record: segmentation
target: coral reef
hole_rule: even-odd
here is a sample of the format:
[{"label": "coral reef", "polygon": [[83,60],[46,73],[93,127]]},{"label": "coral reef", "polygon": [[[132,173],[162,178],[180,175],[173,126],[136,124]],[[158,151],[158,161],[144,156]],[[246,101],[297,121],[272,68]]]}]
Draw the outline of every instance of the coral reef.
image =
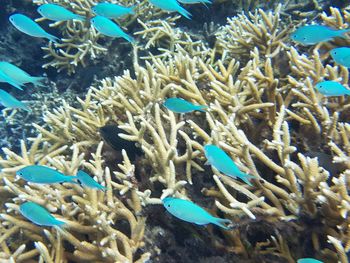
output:
[{"label": "coral reef", "polygon": [[[146,221],[146,216],[164,217],[157,210],[162,198],[171,195],[201,203],[212,213],[233,220],[233,229],[229,231],[218,230],[208,227],[205,231],[191,232],[194,238],[209,232],[210,246],[244,260],[267,262],[293,262],[302,257],[315,257],[328,262],[348,262],[347,256],[350,250],[350,223],[348,215],[350,209],[349,182],[350,130],[349,97],[323,97],[315,91],[314,84],[325,79],[336,80],[348,87],[349,72],[347,68],[332,63],[326,53],[333,47],[349,41],[340,39],[313,47],[294,47],[288,37],[292,30],[281,17],[286,10],[279,4],[274,11],[269,12],[259,9],[255,13],[228,19],[228,24],[216,30],[216,44],[201,43],[198,36],[179,28],[172,28],[174,20],[162,21],[156,18],[139,22],[143,28],[135,34],[147,39],[145,48],[133,47],[133,70],[125,70],[121,76],[106,78],[90,88],[84,100],[77,98],[78,106],[63,102],[61,106],[44,114],[45,127],[34,124],[40,134],[31,140],[31,148],[22,142],[20,155],[4,148],[6,156],[0,159],[1,173],[0,191],[5,207],[1,210],[0,241],[2,248],[1,259],[22,261],[40,258],[49,262],[58,261],[124,262],[143,261],[150,257],[161,257],[162,250],[157,247],[145,252],[143,246],[148,242],[144,232],[155,222]],[[67,174],[72,174],[84,167],[109,189],[105,192],[98,192],[67,184],[54,186],[24,185],[14,178],[15,171],[25,165],[34,163],[51,166]],[[206,166],[202,146],[212,142],[225,150],[242,170],[256,177],[249,186]],[[30,224],[18,215],[18,205],[24,200],[36,201],[67,222],[67,228],[43,229]],[[116,124],[124,131],[119,137],[134,142],[144,153],[132,163],[126,151],[118,152],[103,144],[99,129],[107,124]],[[181,97],[194,103],[208,106],[208,111],[181,115],[173,113],[161,105],[167,97]],[[321,18],[324,23],[338,28],[347,28],[349,21],[348,9],[340,10],[332,7],[330,15],[323,14]]]}]

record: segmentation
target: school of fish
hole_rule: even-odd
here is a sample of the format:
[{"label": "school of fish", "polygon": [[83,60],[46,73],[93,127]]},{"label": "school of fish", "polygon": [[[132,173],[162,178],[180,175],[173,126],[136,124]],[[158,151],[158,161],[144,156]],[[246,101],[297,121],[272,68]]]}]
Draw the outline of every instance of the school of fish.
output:
[{"label": "school of fish", "polygon": [[[122,38],[131,43],[135,43],[135,38],[124,32],[114,20],[127,15],[135,14],[137,6],[126,7],[116,4],[104,2],[94,5],[91,10],[95,16],[91,18],[84,17],[56,4],[44,4],[38,7],[37,11],[42,17],[55,22],[72,20],[79,20],[84,22],[89,18],[93,27],[100,33],[106,36],[116,38]],[[86,172],[79,170],[76,175],[67,175],[49,167],[38,165],[30,165],[17,170],[16,175],[29,183],[44,184],[69,183],[80,185],[84,188],[106,191],[106,187],[100,184]],[[165,209],[174,216],[184,221],[200,225],[214,224],[226,230],[231,230],[231,220],[215,217],[199,206],[188,200],[167,196],[162,201]],[[252,181],[257,177],[241,171],[229,155],[217,145],[207,143],[204,147],[204,154],[209,165],[224,175],[235,179],[240,178],[246,185],[253,186]],[[322,25],[306,25],[300,27],[291,34],[290,39],[303,45],[316,45],[322,42],[330,41],[337,37],[345,38],[350,29],[338,30]],[[24,88],[29,82],[35,86],[44,86],[45,78],[32,76],[15,65],[5,61],[0,61],[0,82],[5,82],[20,90]],[[20,214],[35,224],[42,226],[64,226],[65,222],[55,218],[44,206],[31,202],[24,202],[19,207]],[[47,32],[35,21],[23,14],[14,14],[9,17],[10,23],[20,31],[32,37],[45,38],[55,43],[60,42],[59,38]],[[196,111],[211,114],[207,105],[198,105],[184,99],[175,97],[165,99],[163,105],[166,109],[175,113],[184,114]],[[211,4],[212,0],[148,0],[154,6],[168,12],[177,12],[188,19],[191,19],[191,14],[179,4]],[[350,89],[335,80],[325,80],[315,84],[315,89],[325,96],[339,96],[350,95]],[[334,62],[345,67],[350,67],[350,47],[336,47],[329,52]],[[15,108],[30,111],[29,107],[23,102],[19,101],[4,90],[0,90],[0,103],[7,108]],[[317,263],[322,262],[312,258],[300,258],[297,263]]]}]

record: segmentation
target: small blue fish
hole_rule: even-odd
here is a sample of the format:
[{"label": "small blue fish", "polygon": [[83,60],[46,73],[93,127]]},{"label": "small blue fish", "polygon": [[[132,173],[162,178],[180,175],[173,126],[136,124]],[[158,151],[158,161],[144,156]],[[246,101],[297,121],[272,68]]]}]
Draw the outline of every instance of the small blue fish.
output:
[{"label": "small blue fish", "polygon": [[187,222],[194,223],[198,225],[214,224],[229,231],[230,227],[224,225],[224,223],[231,223],[231,221],[227,219],[218,218],[211,215],[205,210],[199,206],[190,201],[172,197],[167,197],[162,200],[164,206],[169,213],[178,218]]},{"label": "small blue fish", "polygon": [[51,168],[45,166],[35,165],[31,165],[25,167],[21,169],[16,172],[16,175],[29,182],[41,184],[50,184],[68,182],[72,183],[76,183],[77,177],[75,176],[68,176],[58,171]]},{"label": "small blue fish", "polygon": [[338,48],[335,48],[330,51],[330,54],[333,59],[336,63],[346,67],[350,68],[350,48],[346,47],[342,47]]},{"label": "small blue fish", "polygon": [[90,188],[105,191],[106,189],[107,188],[101,185],[97,182],[88,174],[83,171],[79,170],[77,174],[77,178],[82,185],[87,187]]},{"label": "small blue fish", "polygon": [[187,19],[191,19],[191,15],[187,10],[180,6],[177,0],[150,0],[148,1],[157,7],[166,11],[174,12],[175,11],[179,13],[183,16],[187,18]]},{"label": "small blue fish", "polygon": [[333,81],[324,81],[316,84],[315,88],[322,94],[326,96],[337,96],[350,95],[350,89],[345,88],[344,86],[337,82]]},{"label": "small blue fish", "polygon": [[204,109],[208,107],[204,105],[198,105],[192,104],[192,103],[180,98],[167,98],[163,104],[166,108],[174,112],[179,113],[186,113],[198,110],[198,111],[205,112],[205,110]]},{"label": "small blue fish", "polygon": [[301,258],[303,259],[299,259],[298,258],[297,263],[322,263],[324,262],[311,258]]},{"label": "small blue fish", "polygon": [[179,0],[177,1],[183,4],[196,4],[201,3],[205,5],[206,7],[206,4],[212,4],[212,1],[210,0]]},{"label": "small blue fish", "polygon": [[21,85],[23,85],[27,83],[31,83],[35,85],[36,86],[42,86],[44,85],[40,82],[46,78],[42,77],[35,77],[30,75],[26,72],[18,67],[8,62],[2,61],[0,61],[0,71],[1,71]]},{"label": "small blue fish", "polygon": [[74,13],[59,5],[53,4],[46,4],[39,6],[37,10],[42,16],[50,20],[57,21],[65,21],[74,19],[78,20],[85,21],[85,18],[83,16],[75,14]]},{"label": "small blue fish", "polygon": [[207,145],[205,146],[204,147],[205,155],[208,160],[208,163],[214,167],[214,168],[223,173],[229,176],[234,178],[238,177],[239,178],[249,185],[252,186],[251,182],[248,180],[256,177],[242,172],[233,161],[227,154],[227,153],[220,148],[215,145]]},{"label": "small blue fish", "polygon": [[59,39],[56,37],[48,33],[35,22],[33,20],[26,16],[21,14],[14,14],[9,17],[9,19],[13,26],[17,28],[20,31],[33,37],[46,38],[55,43],[57,43]]},{"label": "small blue fish", "polygon": [[115,23],[109,19],[105,17],[101,16],[95,16],[95,17],[91,19],[91,21],[93,25],[96,29],[98,31],[102,34],[111,37],[121,37],[132,43],[136,41],[133,38],[127,34]]},{"label": "small blue fish", "polygon": [[93,7],[92,6],[92,11],[97,15],[106,17],[112,19],[118,18],[124,16],[124,15],[128,15],[135,14],[134,10],[135,6],[127,7],[126,7],[116,4],[109,3],[105,2],[106,3],[100,3]]},{"label": "small blue fish", "polygon": [[22,109],[27,111],[31,111],[26,104],[18,100],[10,94],[5,91],[0,89],[0,104],[2,104],[5,108],[14,109]]},{"label": "small blue fish", "polygon": [[22,215],[33,223],[42,226],[61,226],[65,224],[65,222],[58,220],[50,214],[48,210],[47,210],[43,207],[33,202],[25,202],[19,206],[19,210]]},{"label": "small blue fish", "polygon": [[4,82],[8,83],[13,86],[20,90],[23,90],[21,86],[22,84],[14,79],[12,78],[1,70],[0,71],[0,82]]},{"label": "small blue fish", "polygon": [[339,30],[335,30],[329,27],[321,25],[307,25],[305,26],[299,27],[298,29],[291,34],[291,39],[304,45],[312,45],[331,40],[336,37],[344,37],[344,34],[350,31],[350,29]]}]

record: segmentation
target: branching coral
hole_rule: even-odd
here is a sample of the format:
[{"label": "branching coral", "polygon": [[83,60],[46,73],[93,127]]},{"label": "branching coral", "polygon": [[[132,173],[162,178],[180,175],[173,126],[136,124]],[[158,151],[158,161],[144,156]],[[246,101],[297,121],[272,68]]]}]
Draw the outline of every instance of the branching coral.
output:
[{"label": "branching coral", "polygon": [[[65,218],[72,233],[68,236],[66,230],[52,230],[50,240],[66,240],[76,246],[76,252],[66,251],[66,257],[94,256],[101,260],[100,256],[134,259],[133,254],[142,244],[144,221],[137,215],[142,205],[161,204],[161,198],[170,195],[193,199],[202,194],[216,201],[211,213],[221,213],[233,221],[234,229],[223,233],[229,250],[255,260],[271,256],[291,262],[308,254],[334,262],[347,262],[346,253],[350,251],[349,208],[349,149],[350,133],[348,108],[350,104],[349,98],[342,97],[332,98],[323,97],[314,90],[315,83],[324,79],[336,80],[348,85],[348,68],[329,64],[326,56],[321,56],[319,47],[311,48],[310,53],[302,54],[297,48],[288,47],[287,38],[290,28],[281,30],[279,6],[275,15],[259,10],[249,18],[242,15],[221,30],[216,48],[221,45],[222,55],[219,60],[213,55],[218,51],[202,45],[197,46],[203,57],[185,48],[181,40],[181,32],[171,29],[167,23],[153,22],[148,25],[144,23],[144,30],[141,35],[152,35],[149,45],[165,44],[170,50],[157,55],[151,54],[140,63],[136,47],[134,51],[134,71],[125,71],[122,76],[101,80],[99,87],[91,87],[85,99],[79,99],[80,107],[75,108],[66,104],[45,116],[47,127],[37,127],[41,135],[34,142],[28,155],[23,143],[22,157],[5,150],[7,157],[1,161],[3,182],[1,192],[7,195],[17,195],[13,202],[6,201],[8,209],[1,217],[4,221],[3,236],[13,235],[19,231],[12,218],[17,218],[17,205],[22,200],[36,200],[41,194],[45,196],[39,203]],[[21,165],[36,162],[56,167],[69,174],[75,173],[79,166],[85,167],[109,188],[106,193],[91,192],[74,185],[57,186],[54,191],[31,185],[23,188],[13,178],[13,173]],[[137,143],[145,155],[132,164],[126,151],[122,151],[122,162],[115,166],[102,163],[103,150],[98,133],[100,127],[112,123],[117,124],[124,132],[120,137]],[[203,146],[208,143],[215,143],[229,154],[241,170],[255,176],[252,187],[204,166]],[[208,112],[177,115],[162,106],[163,100],[169,97],[181,97],[194,103],[208,106]],[[34,231],[27,239],[35,242],[36,247],[31,253],[45,257],[55,246],[43,246],[41,235]],[[124,233],[115,225],[108,225],[108,219],[117,220],[118,216],[126,219],[131,229],[130,235]],[[261,232],[262,240],[255,240],[249,230],[261,223],[267,225]],[[333,171],[321,158],[322,154],[339,164],[338,171]],[[24,247],[12,248],[7,244],[5,259],[9,254],[20,255]],[[85,227],[88,235],[84,248],[79,244],[81,227]],[[97,149],[91,160],[84,160],[81,152],[87,153]],[[200,191],[195,190],[204,178],[211,181]],[[111,229],[118,241],[108,239],[106,235]],[[72,203],[67,200],[63,190],[72,195]],[[238,51],[244,59],[239,61],[233,58]],[[111,189],[128,199],[125,205],[117,193]],[[229,42],[228,33],[233,37],[233,42]],[[316,152],[316,156],[310,156],[311,151]],[[219,238],[213,233],[212,239]]]},{"label": "branching coral", "polygon": [[[9,196],[6,200],[6,210],[2,210],[0,217],[2,222],[0,233],[0,241],[3,251],[0,255],[2,260],[14,260],[18,262],[66,262],[70,261],[79,262],[138,262],[134,255],[138,248],[144,244],[142,240],[144,232],[145,219],[134,214],[139,211],[138,198],[131,201],[126,205],[116,196],[109,169],[103,167],[103,160],[101,154],[103,143],[99,144],[90,161],[84,161],[84,154],[80,153],[78,146],[73,146],[71,158],[60,155],[66,147],[62,147],[56,150],[50,149],[49,154],[45,154],[47,148],[43,146],[40,136],[33,141],[31,148],[27,150],[26,146],[22,141],[22,154],[18,155],[5,148],[7,156],[6,160],[1,160],[2,172],[1,176],[3,181],[2,192]],[[75,174],[77,170],[84,167],[100,181],[104,183],[107,188],[106,192],[99,192],[68,184],[62,185],[43,186],[35,184],[25,185],[21,182],[14,180],[14,172],[21,167],[35,162],[54,167],[67,174]],[[24,201],[32,201],[44,206],[51,212],[59,215],[58,217],[66,222],[66,226],[59,228],[43,229],[24,220],[18,213],[18,204]],[[144,262],[150,255],[146,253],[139,258],[139,262]]]}]

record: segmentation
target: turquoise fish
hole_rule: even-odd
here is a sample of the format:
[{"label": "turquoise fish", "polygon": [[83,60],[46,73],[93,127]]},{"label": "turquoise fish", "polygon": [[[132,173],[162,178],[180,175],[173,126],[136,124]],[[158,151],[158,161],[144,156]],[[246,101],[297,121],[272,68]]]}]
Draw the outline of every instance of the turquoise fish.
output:
[{"label": "turquoise fish", "polygon": [[208,107],[204,105],[198,105],[192,104],[192,103],[180,98],[167,98],[163,104],[166,108],[174,112],[179,113],[186,113],[198,110],[199,111],[205,112],[205,110],[204,109]]},{"label": "turquoise fish", "polygon": [[298,259],[297,262],[298,263],[324,263],[321,261],[317,260],[313,258],[300,258],[302,259]]},{"label": "turquoise fish", "polygon": [[77,178],[82,185],[87,187],[90,188],[105,191],[106,189],[106,188],[97,182],[88,174],[81,170],[79,170],[77,174]]},{"label": "turquoise fish", "polygon": [[329,27],[321,25],[306,25],[301,27],[300,27],[295,31],[291,34],[291,39],[304,45],[312,45],[331,40],[336,37],[344,37],[344,34],[350,31],[350,29],[338,30],[333,29]]},{"label": "turquoise fish", "polygon": [[22,102],[18,100],[6,91],[0,89],[0,104],[1,104],[6,108],[13,109],[17,108],[18,109],[22,109],[27,111],[31,111],[30,110],[27,105]]},{"label": "turquoise fish", "polygon": [[205,5],[206,7],[206,4],[212,4],[212,1],[210,0],[179,0],[177,1],[183,4],[196,4],[201,3]]},{"label": "turquoise fish", "polygon": [[132,43],[136,41],[133,38],[127,34],[115,23],[109,19],[105,17],[101,16],[95,16],[95,17],[91,19],[91,21],[93,25],[96,29],[98,31],[102,34],[111,37],[121,37]]},{"label": "turquoise fish", "polygon": [[320,93],[326,96],[337,96],[350,95],[350,89],[345,88],[344,86],[337,82],[333,81],[324,81],[317,83],[315,87]]},{"label": "turquoise fish", "polygon": [[85,21],[85,18],[82,16],[74,13],[59,5],[53,4],[44,4],[40,6],[39,6],[37,10],[42,16],[50,20],[57,21],[65,21],[74,19],[78,20]]},{"label": "turquoise fish", "polygon": [[346,67],[350,68],[350,48],[346,47],[338,47],[340,48],[335,48],[330,51],[330,54],[333,59],[336,63]]},{"label": "turquoise fish", "polygon": [[23,90],[21,86],[22,84],[14,79],[12,78],[0,69],[0,82],[4,82],[8,83],[13,86],[20,90]]},{"label": "turquoise fish", "polygon": [[209,145],[211,144],[204,146],[204,151],[209,164],[219,171],[229,176],[234,178],[238,177],[239,178],[249,185],[252,186],[251,182],[248,180],[256,177],[243,172],[239,170],[237,166],[225,151],[215,145]]},{"label": "turquoise fish", "polygon": [[16,66],[8,62],[2,61],[0,61],[0,71],[4,72],[6,75],[13,79],[18,83],[21,85],[23,85],[27,83],[31,83],[37,86],[42,86],[44,85],[40,82],[46,78],[42,77],[37,77],[29,75],[28,73]]},{"label": "turquoise fish", "polygon": [[175,11],[179,13],[183,16],[187,18],[187,19],[191,19],[191,15],[187,10],[180,6],[180,4],[176,1],[178,0],[150,0],[148,1],[157,7],[166,11],[174,12]]},{"label": "turquoise fish", "polygon": [[100,3],[93,7],[92,6],[92,11],[97,15],[106,17],[112,19],[118,18],[129,14],[135,14],[134,10],[135,6],[127,7],[126,7],[116,4],[109,3],[105,2],[106,3]]},{"label": "turquoise fish", "polygon": [[28,17],[22,14],[14,14],[9,17],[9,19],[13,26],[15,27],[20,31],[33,37],[46,38],[55,43],[59,40],[58,38],[48,33],[41,27],[38,24]]},{"label": "turquoise fish", "polygon": [[33,202],[25,202],[19,206],[19,210],[22,215],[33,223],[42,226],[61,226],[65,224],[65,222],[58,220],[53,216],[49,213],[49,211],[43,207]]},{"label": "turquoise fish", "polygon": [[194,223],[198,225],[205,225],[210,223],[218,226],[227,230],[231,228],[223,224],[226,223],[231,223],[231,221],[227,219],[218,218],[211,215],[205,210],[199,206],[190,201],[182,199],[171,197],[167,197],[162,200],[164,206],[169,213],[178,218],[187,222]]},{"label": "turquoise fish", "polygon": [[16,173],[16,175],[29,182],[41,184],[50,184],[68,182],[72,183],[76,183],[77,177],[75,176],[68,176],[58,171],[51,168],[45,166],[35,165],[30,165],[18,170]]}]

